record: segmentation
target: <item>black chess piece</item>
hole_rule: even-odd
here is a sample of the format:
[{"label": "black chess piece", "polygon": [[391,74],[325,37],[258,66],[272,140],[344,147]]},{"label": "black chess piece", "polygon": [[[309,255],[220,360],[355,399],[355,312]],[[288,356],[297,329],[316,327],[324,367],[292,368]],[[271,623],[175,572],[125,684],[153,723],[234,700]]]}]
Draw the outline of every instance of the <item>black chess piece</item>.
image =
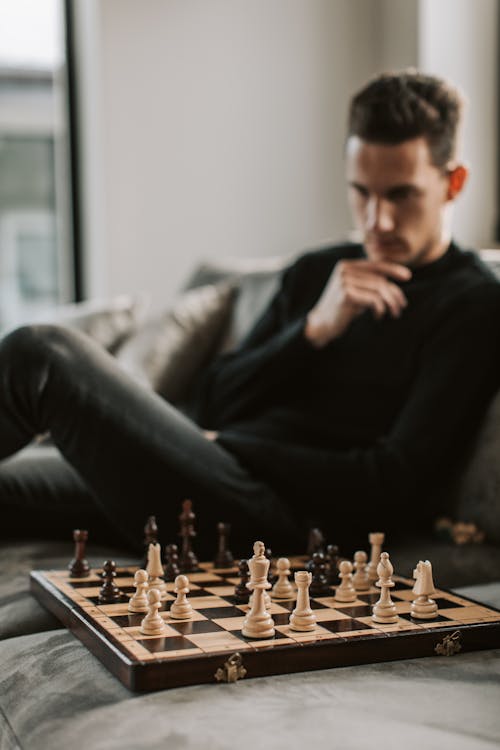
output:
[{"label": "black chess piece", "polygon": [[116,576],[116,566],[115,562],[111,560],[108,560],[103,563],[103,570],[101,576],[104,582],[100,590],[98,599],[100,604],[106,604],[115,603],[121,601],[122,595],[119,588],[115,585],[114,580]]},{"label": "black chess piece", "polygon": [[85,549],[88,538],[88,530],[77,530],[79,529],[73,531],[73,539],[75,543],[75,548],[74,559],[69,563],[68,567],[71,577],[76,578],[80,578],[87,577],[90,573],[90,566],[88,562],[85,558]]},{"label": "black chess piece", "polygon": [[221,522],[217,523],[218,543],[218,548],[214,563],[215,568],[220,569],[231,568],[234,563],[233,555],[227,546],[227,542],[230,531],[230,524]]},{"label": "black chess piece", "polygon": [[321,552],[315,552],[312,558],[310,571],[312,574],[312,579],[310,587],[310,594],[315,597],[322,596],[328,596],[331,592],[325,573],[326,569],[326,564],[325,555]]},{"label": "black chess piece", "polygon": [[311,559],[315,552],[324,552],[324,547],[325,541],[324,536],[322,532],[319,528],[311,528],[309,532],[307,551],[308,558]]},{"label": "black chess piece", "polygon": [[148,516],[148,518],[144,527],[144,552],[142,561],[140,566],[142,569],[146,569],[148,564],[148,552],[150,544],[154,544],[158,542],[158,528],[155,515]]},{"label": "black chess piece", "polygon": [[273,565],[273,560],[272,551],[270,548],[266,548],[264,552],[265,556],[270,562],[267,576],[268,582],[272,585],[274,584],[276,577],[274,574]]},{"label": "black chess piece", "polygon": [[165,557],[166,561],[164,579],[167,582],[173,582],[180,573],[180,570],[178,564],[178,547],[174,544],[168,544],[165,549]]},{"label": "black chess piece", "polygon": [[196,518],[195,514],[192,510],[192,501],[187,499],[182,502],[182,511],[179,516],[180,526],[180,530],[179,535],[182,540],[182,547],[179,562],[179,566],[182,573],[186,573],[193,572],[198,570],[198,560],[192,548],[192,540],[196,535],[194,528],[194,523]]},{"label": "black chess piece", "polygon": [[327,565],[326,574],[329,585],[339,585],[338,568],[338,564],[340,560],[339,549],[337,545],[327,545],[326,561]]},{"label": "black chess piece", "polygon": [[249,580],[249,572],[248,561],[245,559],[241,559],[238,564],[238,569],[240,578],[240,582],[236,585],[234,593],[235,599],[238,603],[243,604],[249,603],[250,592],[246,585]]}]

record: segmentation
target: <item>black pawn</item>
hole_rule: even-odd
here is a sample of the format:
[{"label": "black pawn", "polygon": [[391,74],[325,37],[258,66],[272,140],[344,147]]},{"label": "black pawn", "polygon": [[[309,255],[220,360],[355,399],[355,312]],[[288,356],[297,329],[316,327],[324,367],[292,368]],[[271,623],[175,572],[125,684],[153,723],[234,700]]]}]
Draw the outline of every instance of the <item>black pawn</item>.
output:
[{"label": "black pawn", "polygon": [[73,530],[73,539],[75,543],[75,548],[74,559],[69,563],[68,567],[71,577],[76,578],[80,578],[87,577],[90,573],[90,566],[88,562],[85,558],[85,549],[88,538],[88,531],[84,530]]},{"label": "black pawn", "polygon": [[327,578],[325,574],[326,568],[326,562],[324,554],[321,552],[315,552],[312,558],[310,571],[312,574],[312,581],[310,587],[310,592],[312,596],[317,597],[326,596],[331,593]]},{"label": "black pawn", "polygon": [[154,544],[158,542],[158,527],[156,521],[156,517],[153,515],[149,516],[144,527],[144,552],[142,561],[140,566],[142,569],[146,569],[148,564],[148,553],[150,544]]},{"label": "black pawn", "polygon": [[114,579],[116,576],[116,566],[115,562],[111,560],[106,560],[103,565],[103,571],[101,575],[104,581],[99,593],[99,603],[104,604],[109,604],[118,602],[122,599],[120,589],[114,584]]},{"label": "black pawn", "polygon": [[222,569],[233,567],[234,561],[233,555],[227,546],[227,541],[230,531],[230,524],[221,522],[217,523],[218,543],[218,548],[214,563],[215,568]]},{"label": "black pawn", "polygon": [[326,557],[327,567],[326,573],[328,582],[331,585],[336,585],[339,583],[338,570],[338,564],[340,560],[339,549],[337,545],[328,545]]},{"label": "black pawn", "polygon": [[167,582],[173,582],[180,573],[180,570],[178,564],[178,547],[174,544],[168,544],[165,549],[165,555],[166,561],[164,579]]},{"label": "black pawn", "polygon": [[248,562],[246,559],[242,559],[238,564],[238,569],[240,578],[240,582],[236,585],[234,593],[235,599],[238,603],[243,604],[249,603],[250,592],[246,585],[249,580],[249,571]]}]

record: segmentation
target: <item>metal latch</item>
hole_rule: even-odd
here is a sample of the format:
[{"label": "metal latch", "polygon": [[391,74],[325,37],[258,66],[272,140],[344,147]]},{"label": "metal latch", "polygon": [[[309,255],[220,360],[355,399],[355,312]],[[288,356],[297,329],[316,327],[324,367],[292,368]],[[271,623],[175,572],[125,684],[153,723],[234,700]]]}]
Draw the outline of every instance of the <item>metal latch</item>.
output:
[{"label": "metal latch", "polygon": [[460,652],[462,648],[461,643],[461,635],[460,631],[455,631],[455,632],[446,636],[443,641],[437,644],[434,650],[437,655],[452,656]]},{"label": "metal latch", "polygon": [[248,671],[244,668],[241,653],[237,652],[232,655],[229,658],[224,664],[222,668],[218,668],[214,676],[216,680],[220,682],[233,683],[244,678]]}]

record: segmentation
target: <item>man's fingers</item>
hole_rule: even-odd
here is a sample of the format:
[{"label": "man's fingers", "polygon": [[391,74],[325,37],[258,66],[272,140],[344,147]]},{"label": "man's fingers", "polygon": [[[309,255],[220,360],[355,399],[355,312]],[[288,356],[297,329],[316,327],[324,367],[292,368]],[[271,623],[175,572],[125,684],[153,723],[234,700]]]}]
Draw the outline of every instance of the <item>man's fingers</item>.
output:
[{"label": "man's fingers", "polygon": [[354,287],[354,288],[377,293],[383,299],[393,316],[398,317],[407,305],[407,300],[403,292],[397,285],[392,283],[381,277],[364,275],[360,275],[350,279],[347,288]]},{"label": "man's fingers", "polygon": [[400,281],[406,281],[410,279],[412,275],[411,270],[404,265],[388,261],[371,261],[363,259],[355,259],[357,260],[341,261],[344,273],[348,273],[351,268],[356,271],[372,273],[393,278]]},{"label": "man's fingers", "polygon": [[386,313],[388,306],[378,292],[372,290],[355,287],[352,287],[348,290],[347,295],[348,301],[358,309],[365,309],[369,308],[373,310],[375,317],[379,319]]}]

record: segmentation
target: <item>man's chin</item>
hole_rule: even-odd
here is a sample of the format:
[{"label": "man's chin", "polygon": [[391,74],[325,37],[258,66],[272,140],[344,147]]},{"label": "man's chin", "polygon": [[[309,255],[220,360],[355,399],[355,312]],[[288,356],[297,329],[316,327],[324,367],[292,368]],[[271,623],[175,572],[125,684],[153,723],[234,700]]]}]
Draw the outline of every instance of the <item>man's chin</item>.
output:
[{"label": "man's chin", "polygon": [[408,251],[405,245],[401,242],[381,243],[375,243],[367,242],[365,245],[365,251],[368,258],[374,261],[389,261],[404,264],[408,263],[409,259],[408,255]]}]

